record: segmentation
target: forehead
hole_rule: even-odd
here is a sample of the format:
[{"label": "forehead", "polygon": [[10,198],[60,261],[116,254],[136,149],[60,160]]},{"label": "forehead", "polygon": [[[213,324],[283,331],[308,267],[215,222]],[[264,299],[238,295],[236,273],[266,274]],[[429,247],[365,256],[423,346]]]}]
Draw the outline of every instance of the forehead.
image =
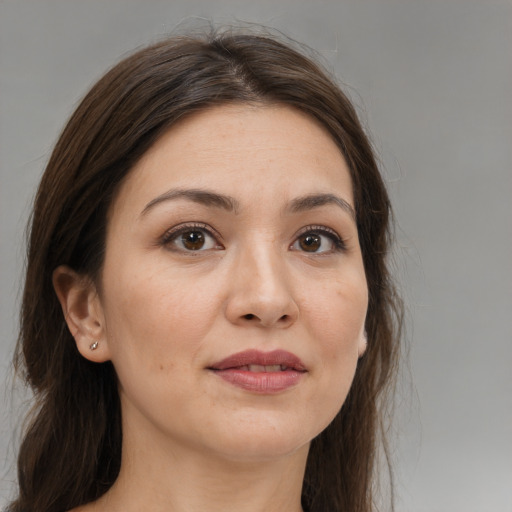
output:
[{"label": "forehead", "polygon": [[285,106],[228,105],[214,108],[194,114],[177,123],[156,142],[131,171],[121,189],[118,198],[123,204],[127,199],[132,206],[140,208],[149,201],[171,188],[203,188],[231,195],[243,203],[244,199],[253,200],[256,194],[262,201],[279,202],[312,192],[341,194],[346,201],[352,204],[352,184],[349,171],[341,152],[329,133],[315,120],[298,110]]}]

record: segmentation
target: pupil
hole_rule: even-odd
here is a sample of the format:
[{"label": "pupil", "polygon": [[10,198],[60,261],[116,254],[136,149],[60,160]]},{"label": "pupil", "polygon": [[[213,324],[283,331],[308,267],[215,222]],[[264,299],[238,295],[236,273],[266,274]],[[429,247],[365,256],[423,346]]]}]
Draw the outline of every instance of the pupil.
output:
[{"label": "pupil", "polygon": [[306,236],[301,240],[301,246],[305,251],[312,252],[318,250],[321,244],[321,241],[319,236],[315,234],[311,234]]},{"label": "pupil", "polygon": [[190,231],[192,232],[187,232],[182,235],[182,241],[184,245],[187,249],[193,250],[197,250],[201,248],[204,244],[205,240],[204,241],[204,236],[201,232],[197,231]]}]

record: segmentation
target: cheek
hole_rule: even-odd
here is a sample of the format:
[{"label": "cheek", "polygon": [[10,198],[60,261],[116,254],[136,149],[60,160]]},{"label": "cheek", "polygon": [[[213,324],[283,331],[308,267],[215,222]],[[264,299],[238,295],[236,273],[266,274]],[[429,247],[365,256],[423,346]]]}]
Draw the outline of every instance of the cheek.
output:
[{"label": "cheek", "polygon": [[357,274],[351,279],[340,280],[321,290],[308,301],[308,328],[311,336],[316,342],[316,349],[318,356],[317,377],[321,382],[322,393],[320,402],[333,417],[342,405],[351,386],[358,360],[367,309],[367,294],[366,281],[363,276]]},{"label": "cheek", "polygon": [[[206,300],[194,289],[187,288],[174,275],[171,279],[162,272],[148,272],[141,266],[127,264],[124,268],[118,267],[104,287],[106,291],[105,303],[107,339],[111,350],[111,359],[117,374],[125,407],[133,407],[144,412],[147,417],[152,417],[159,408],[175,409],[180,402],[180,390],[188,389],[190,375],[184,370],[194,364],[195,354],[199,351],[207,320],[203,313],[207,309]],[[129,272],[130,268],[138,268],[138,272]],[[198,315],[203,318],[204,323],[198,322]],[[176,393],[167,393],[171,387]]]},{"label": "cheek", "polygon": [[322,340],[321,346],[335,357],[343,354],[345,350],[351,350],[361,338],[367,311],[368,301],[366,282],[363,275],[356,275],[351,278],[334,281],[330,285],[316,290],[315,294],[304,301],[313,334],[318,340]]},{"label": "cheek", "polygon": [[182,272],[177,272],[167,264],[163,257],[148,261],[125,261],[109,268],[110,272],[105,274],[109,279],[103,283],[106,291],[105,306],[108,339],[112,349],[112,360],[119,375],[131,371],[159,371],[161,375],[169,373],[183,357],[193,364],[196,353],[200,350],[203,341],[218,316],[219,304],[219,285],[215,280],[191,279]]}]

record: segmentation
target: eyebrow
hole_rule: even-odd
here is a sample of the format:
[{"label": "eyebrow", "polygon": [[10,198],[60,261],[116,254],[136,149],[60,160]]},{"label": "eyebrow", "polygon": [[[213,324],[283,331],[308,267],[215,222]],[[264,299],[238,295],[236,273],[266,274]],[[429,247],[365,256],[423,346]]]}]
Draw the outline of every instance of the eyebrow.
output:
[{"label": "eyebrow", "polygon": [[145,215],[150,210],[158,204],[167,201],[181,199],[186,199],[202,205],[217,207],[236,214],[239,210],[240,206],[238,201],[230,196],[224,195],[201,189],[172,189],[155,198],[148,203],[141,212],[141,216]]},{"label": "eyebrow", "polygon": [[[223,209],[229,212],[238,213],[240,209],[240,203],[234,198],[230,196],[202,189],[172,189],[155,198],[148,203],[141,212],[141,216],[145,215],[158,204],[168,201],[182,199],[186,199],[205,206],[210,206]],[[327,205],[336,205],[349,214],[354,221],[356,220],[356,214],[354,208],[345,200],[338,196],[328,193],[313,193],[293,199],[285,210],[294,213],[298,213],[310,210]]]},{"label": "eyebrow", "polygon": [[347,201],[336,195],[328,193],[322,193],[318,194],[311,194],[297,198],[292,201],[287,209],[293,213],[301,212],[327,205],[334,205],[338,206],[351,216],[354,221],[356,220],[356,214],[354,209]]}]

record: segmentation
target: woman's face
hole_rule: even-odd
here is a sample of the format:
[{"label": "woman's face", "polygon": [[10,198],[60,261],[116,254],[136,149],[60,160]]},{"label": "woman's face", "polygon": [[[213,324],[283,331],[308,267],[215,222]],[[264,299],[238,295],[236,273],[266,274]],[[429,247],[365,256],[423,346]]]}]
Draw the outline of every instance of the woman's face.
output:
[{"label": "woman's face", "polygon": [[347,166],[333,139],[314,121],[296,110],[285,107],[220,106],[194,115],[178,123],[149,150],[125,180],[110,211],[101,292],[97,299],[101,314],[103,356],[112,361],[119,379],[124,429],[128,432],[148,433],[148,439],[159,439],[177,449],[193,450],[231,460],[261,460],[288,454],[304,447],[331,422],[346,398],[364,342],[364,323],[367,307],[367,287],[353,209],[352,185]]}]

